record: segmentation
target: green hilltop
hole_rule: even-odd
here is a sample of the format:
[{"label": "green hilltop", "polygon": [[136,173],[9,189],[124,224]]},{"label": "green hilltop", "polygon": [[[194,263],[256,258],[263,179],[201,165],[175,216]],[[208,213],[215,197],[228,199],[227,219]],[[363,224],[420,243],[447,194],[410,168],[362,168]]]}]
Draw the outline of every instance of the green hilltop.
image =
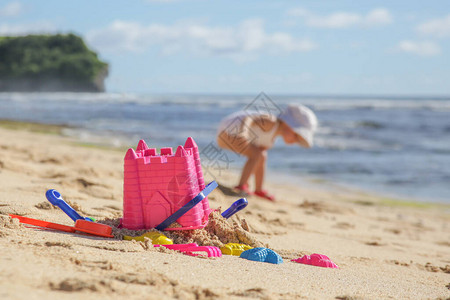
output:
[{"label": "green hilltop", "polygon": [[104,80],[108,73],[108,64],[100,60],[95,52],[89,49],[81,38],[73,34],[58,34],[54,35],[33,35],[13,37],[0,37],[0,91],[86,91],[99,92],[104,91]]}]

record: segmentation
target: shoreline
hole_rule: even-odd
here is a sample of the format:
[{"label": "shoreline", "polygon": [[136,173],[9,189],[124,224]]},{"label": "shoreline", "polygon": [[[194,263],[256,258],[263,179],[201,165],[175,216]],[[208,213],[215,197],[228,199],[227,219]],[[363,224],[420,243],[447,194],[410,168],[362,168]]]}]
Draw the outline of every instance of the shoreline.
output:
[{"label": "shoreline", "polygon": [[[99,220],[116,219],[122,217],[123,189],[123,159],[125,150],[83,145],[73,138],[20,130],[6,129],[0,126],[0,246],[0,294],[2,299],[22,299],[34,295],[36,299],[95,299],[106,297],[113,299],[141,299],[150,295],[156,298],[209,299],[365,299],[369,298],[386,299],[449,298],[448,276],[450,272],[449,213],[441,206],[417,207],[402,205],[383,204],[383,199],[349,190],[330,191],[269,181],[268,186],[280,199],[274,203],[250,196],[247,208],[228,220],[228,225],[248,223],[248,234],[280,254],[284,262],[279,265],[247,261],[237,257],[205,258],[188,256],[172,251],[161,252],[145,243],[100,238],[28,228],[12,221],[7,214],[15,214],[67,225],[74,224],[61,210],[50,207],[44,197],[46,189],[54,188],[82,214]],[[226,188],[214,190],[208,198],[212,209],[226,208],[238,198],[226,191],[238,177],[227,171],[217,179]],[[325,254],[340,268],[328,269],[294,263],[289,260],[314,253]]]},{"label": "shoreline", "polygon": [[[326,99],[314,100],[300,97],[301,102],[314,110],[322,121],[316,136],[317,147],[309,150],[286,146],[280,138],[269,154],[268,165],[271,171],[278,169],[285,173],[325,178],[335,183],[375,192],[390,198],[413,199],[425,202],[447,203],[450,191],[447,185],[448,170],[440,167],[449,164],[448,143],[445,133],[445,110],[450,107],[448,101],[440,102],[429,100],[398,101],[394,99],[387,99],[383,102],[360,99]],[[103,136],[106,143],[118,146],[133,144],[141,138],[152,142],[153,146],[164,146],[183,142],[185,136],[195,135],[197,144],[203,149],[213,142],[218,121],[227,115],[252,104],[251,99],[236,97],[154,96],[107,94],[86,94],[56,93],[41,95],[0,95],[1,101],[5,108],[1,117],[59,124],[70,124],[79,129],[67,129],[67,133],[87,141]],[[414,114],[419,111],[424,112],[422,121],[431,125],[415,129]],[[289,98],[274,99],[281,108],[290,102]],[[240,168],[242,164],[237,156],[227,155],[236,161],[230,163]],[[441,141],[434,143],[430,137],[443,133]],[[191,120],[190,115],[198,115],[202,117]],[[388,115],[395,116],[392,121],[388,121]],[[410,136],[420,137],[420,143]],[[403,132],[398,128],[410,128]],[[159,140],[160,145],[154,143]]]},{"label": "shoreline", "polygon": [[[291,176],[284,172],[268,169],[266,176],[266,182],[270,184],[271,182],[279,184],[297,185],[297,180],[300,180],[302,184],[308,185],[308,188],[316,190],[320,189],[324,189],[329,192],[338,191],[346,191],[352,193],[359,194],[379,200],[387,205],[424,207],[435,206],[450,209],[450,203],[446,203],[442,201],[434,200],[420,199],[404,196],[380,193],[355,185],[342,182],[335,183],[329,179],[321,177],[304,175],[305,174]],[[127,146],[122,144],[118,146],[102,135],[98,135],[99,142],[86,141],[76,136],[67,133],[67,130],[72,130],[77,128],[67,125],[52,124],[4,119],[0,119],[0,128],[4,128],[8,129],[55,135],[71,139],[75,145],[90,148],[115,151],[119,151],[125,153],[127,149],[136,146],[131,144]],[[226,172],[230,172],[237,177],[240,171],[235,168],[232,170],[227,168]],[[97,137],[93,133],[91,137]]]},{"label": "shoreline", "polygon": [[404,196],[394,195],[387,193],[379,193],[379,192],[354,185],[341,182],[336,183],[331,180],[319,177],[297,175],[295,178],[291,177],[286,180],[282,179],[289,176],[282,173],[273,172],[274,174],[268,176],[267,181],[281,184],[284,183],[291,185],[296,185],[296,180],[299,179],[301,185],[307,185],[307,189],[320,190],[324,190],[331,193],[334,192],[347,192],[361,195],[364,197],[369,197],[375,199],[374,201],[387,206],[391,205],[396,206],[427,207],[440,207],[450,209],[450,203],[437,200],[431,200],[415,198]]},{"label": "shoreline", "polygon": [[[450,204],[442,201],[434,200],[420,199],[389,194],[385,194],[354,185],[341,182],[336,183],[326,178],[304,175],[297,175],[291,176],[285,172],[269,169],[266,175],[266,181],[269,183],[296,185],[298,179],[303,184],[307,185],[313,190],[324,189],[329,192],[338,191],[345,191],[373,198],[386,205],[421,207],[441,207],[450,212]],[[23,130],[32,132],[56,135],[66,138],[72,139],[74,144],[78,146],[97,149],[125,152],[130,148],[136,146],[130,144],[129,146],[123,145],[117,146],[102,135],[98,136],[99,142],[84,141],[80,138],[73,135],[67,134],[67,130],[78,129],[68,125],[61,125],[3,119],[0,119],[0,128],[16,130]],[[240,171],[235,168],[233,170],[227,169],[226,172],[230,172],[237,177]],[[92,137],[96,137],[93,133]]]}]

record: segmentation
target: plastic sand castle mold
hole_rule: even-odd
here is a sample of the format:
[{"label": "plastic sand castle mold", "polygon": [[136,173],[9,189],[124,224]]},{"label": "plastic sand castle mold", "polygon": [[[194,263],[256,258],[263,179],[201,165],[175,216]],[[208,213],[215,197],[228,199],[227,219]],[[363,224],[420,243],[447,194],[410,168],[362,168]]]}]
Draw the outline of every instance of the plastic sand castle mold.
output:
[{"label": "plastic sand castle mold", "polygon": [[270,249],[262,247],[258,247],[256,248],[250,249],[245,251],[241,253],[240,257],[243,258],[254,261],[271,263],[274,264],[279,264],[283,262],[281,256],[274,251]]},{"label": "plastic sand castle mold", "polygon": [[144,241],[146,237],[152,240],[152,244],[165,245],[172,245],[173,241],[164,235],[157,232],[147,232],[139,236],[135,237],[127,236],[126,235],[122,238],[125,240],[129,240]]},{"label": "plastic sand castle mold", "polygon": [[184,244],[162,245],[155,245],[153,246],[158,247],[162,246],[169,249],[179,251],[187,255],[194,256],[198,256],[199,254],[195,252],[202,252],[206,253],[207,257],[220,257],[223,255],[218,247],[210,246],[197,246],[199,245],[195,243],[191,243],[189,244]]},{"label": "plastic sand castle mold", "polygon": [[335,263],[330,260],[330,258],[325,255],[318,254],[314,253],[316,254],[309,255],[305,255],[302,257],[295,260],[290,260],[292,261],[303,264],[311,265],[316,266],[328,268],[339,268]]},{"label": "plastic sand castle mold", "polygon": [[247,251],[245,250],[253,249],[253,247],[243,244],[233,243],[229,243],[220,248],[222,254],[227,255],[240,256],[242,252]]},{"label": "plastic sand castle mold", "polygon": [[[158,154],[155,148],[149,148],[144,140],[140,140],[136,149],[129,148],[124,158],[124,182],[123,217],[122,224],[124,228],[135,230],[154,228],[186,204],[205,188],[198,147],[193,139],[189,137],[183,146],[178,146],[174,154],[172,148],[162,148]],[[207,224],[209,215],[211,211],[207,197],[175,221],[182,226],[170,230],[182,230],[204,228]]]},{"label": "plastic sand castle mold", "polygon": [[206,253],[207,257],[220,257],[223,255],[222,254],[219,248],[214,246],[199,246],[195,247],[189,247],[179,251],[181,251],[186,254],[189,255],[195,256],[199,255],[194,252],[202,252]]},{"label": "plastic sand castle mold", "polygon": [[196,243],[190,243],[188,244],[181,244],[163,245],[159,245],[155,244],[154,247],[158,247],[163,246],[168,249],[181,251],[186,248],[193,247],[198,247],[198,244]]}]

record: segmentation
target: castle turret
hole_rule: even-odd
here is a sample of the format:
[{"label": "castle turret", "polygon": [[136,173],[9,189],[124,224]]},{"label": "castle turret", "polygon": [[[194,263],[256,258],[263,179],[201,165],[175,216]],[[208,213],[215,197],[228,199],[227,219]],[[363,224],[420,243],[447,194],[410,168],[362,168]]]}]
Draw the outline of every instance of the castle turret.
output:
[{"label": "castle turret", "polygon": [[127,152],[124,159],[124,199],[125,199],[123,207],[124,212],[123,221],[123,226],[130,229],[139,229],[144,221],[143,213],[143,209],[141,200],[142,198],[140,188],[140,184],[137,165],[137,161],[138,157],[135,151],[130,148]]},{"label": "castle turret", "polygon": [[[204,189],[206,185],[205,184],[204,178],[201,165],[200,156],[197,144],[196,143],[192,137],[188,137],[185,143],[184,147],[188,149],[192,149],[194,159],[195,167],[197,171],[197,175],[198,183],[200,190]],[[207,218],[209,215],[210,210],[211,212],[209,205],[209,201],[202,201],[203,209],[206,212],[208,212],[206,216]]]}]

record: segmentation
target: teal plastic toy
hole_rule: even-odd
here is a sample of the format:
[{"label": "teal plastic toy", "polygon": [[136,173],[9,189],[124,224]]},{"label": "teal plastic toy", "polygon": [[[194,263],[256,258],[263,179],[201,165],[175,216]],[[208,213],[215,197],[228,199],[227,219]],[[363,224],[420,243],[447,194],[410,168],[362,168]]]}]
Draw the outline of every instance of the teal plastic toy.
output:
[{"label": "teal plastic toy", "polygon": [[283,262],[281,256],[274,251],[270,249],[262,247],[258,247],[256,248],[250,249],[245,251],[241,253],[240,257],[243,258],[254,261],[271,263],[274,264],[279,264]]}]

